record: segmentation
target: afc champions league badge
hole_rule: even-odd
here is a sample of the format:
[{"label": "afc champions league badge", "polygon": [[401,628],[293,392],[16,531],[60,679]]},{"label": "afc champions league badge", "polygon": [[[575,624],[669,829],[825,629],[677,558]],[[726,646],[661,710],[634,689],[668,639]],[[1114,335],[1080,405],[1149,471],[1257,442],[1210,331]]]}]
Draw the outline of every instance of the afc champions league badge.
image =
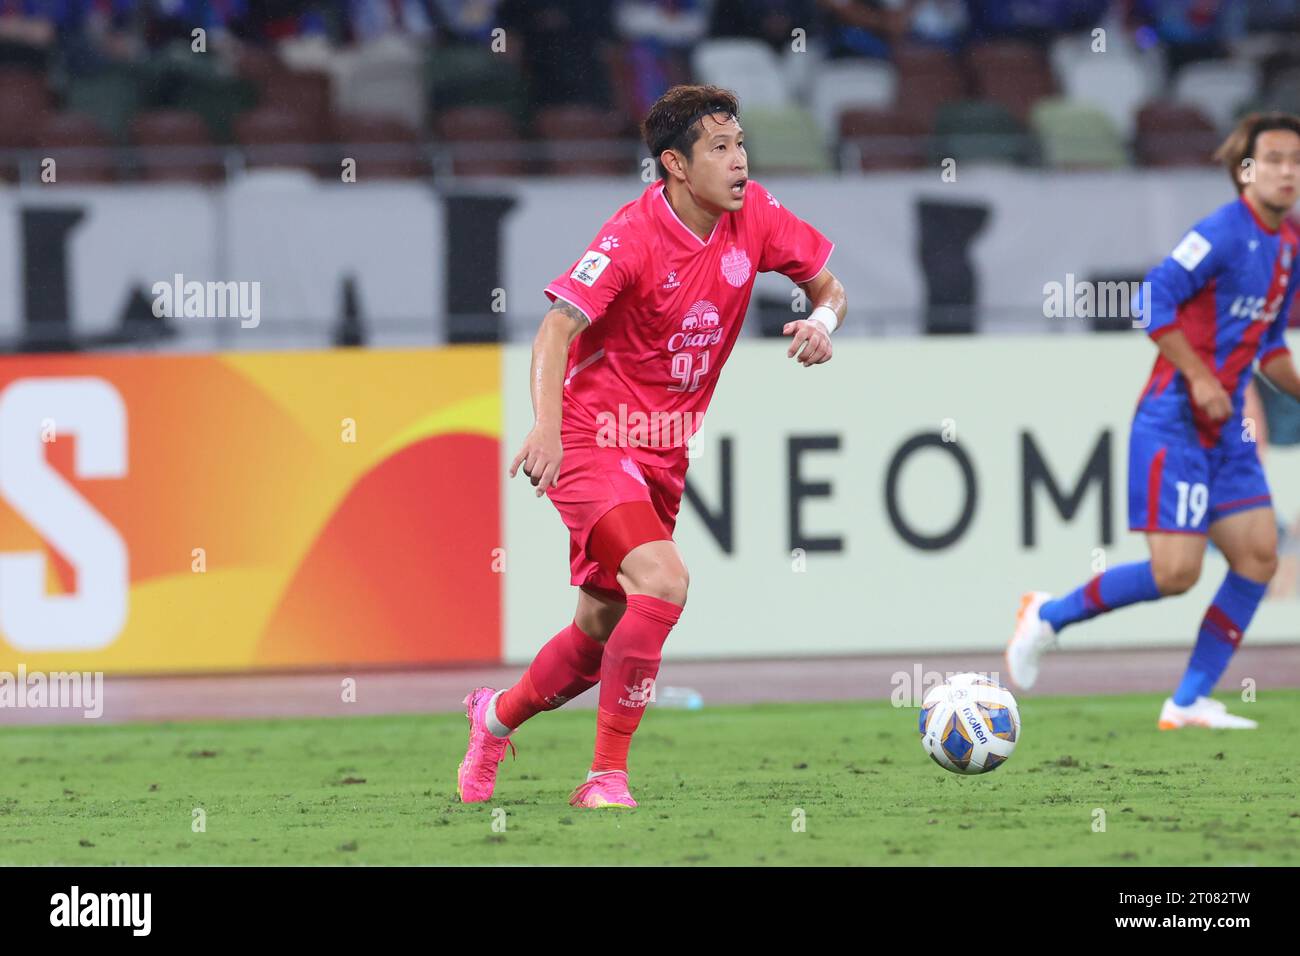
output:
[{"label": "afc champions league badge", "polygon": [[725,278],[730,285],[738,288],[744,285],[749,279],[751,275],[751,264],[749,258],[744,250],[733,246],[721,256],[721,270]]}]

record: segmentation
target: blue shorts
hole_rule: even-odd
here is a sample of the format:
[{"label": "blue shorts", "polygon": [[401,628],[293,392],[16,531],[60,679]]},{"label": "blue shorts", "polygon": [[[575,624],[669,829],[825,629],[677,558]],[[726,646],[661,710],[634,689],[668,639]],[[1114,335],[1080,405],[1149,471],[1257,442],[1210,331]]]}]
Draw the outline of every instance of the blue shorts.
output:
[{"label": "blue shorts", "polygon": [[1228,429],[1222,442],[1206,449],[1195,439],[1172,435],[1136,424],[1130,432],[1129,461],[1129,526],[1132,531],[1206,533],[1209,526],[1221,518],[1240,511],[1272,506],[1271,496],[1255,443],[1241,440]]}]

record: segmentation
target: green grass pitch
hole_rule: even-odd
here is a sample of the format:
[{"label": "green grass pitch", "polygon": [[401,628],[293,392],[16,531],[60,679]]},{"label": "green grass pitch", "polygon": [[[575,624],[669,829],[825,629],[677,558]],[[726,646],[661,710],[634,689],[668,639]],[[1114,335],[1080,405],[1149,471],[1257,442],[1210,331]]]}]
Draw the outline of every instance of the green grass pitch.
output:
[{"label": "green grass pitch", "polygon": [[964,778],[941,770],[924,755],[916,731],[917,711],[877,702],[734,706],[648,713],[632,749],[632,784],[640,809],[581,811],[566,806],[566,795],[584,777],[594,734],[593,711],[560,711],[540,716],[517,733],[518,761],[507,756],[492,802],[462,806],[455,796],[455,772],[467,736],[464,715],[0,728],[0,864],[615,864],[857,864],[1294,865],[1300,862],[1300,817],[1295,740],[1300,739],[1300,691],[1275,691],[1237,709],[1261,721],[1259,731],[1156,731],[1159,695],[1024,699],[1022,740],[1009,762],[988,776]]}]

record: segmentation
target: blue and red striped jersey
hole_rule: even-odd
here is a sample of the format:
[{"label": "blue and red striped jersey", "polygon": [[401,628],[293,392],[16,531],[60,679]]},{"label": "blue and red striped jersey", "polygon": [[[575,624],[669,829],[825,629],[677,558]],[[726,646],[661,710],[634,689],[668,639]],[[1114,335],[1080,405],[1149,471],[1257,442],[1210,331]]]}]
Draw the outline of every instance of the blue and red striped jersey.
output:
[{"label": "blue and red striped jersey", "polygon": [[[1235,199],[1204,218],[1187,233],[1171,254],[1149,272],[1137,302],[1148,322],[1147,333],[1154,340],[1178,328],[1232,397],[1234,412],[1227,422],[1213,423],[1192,403],[1184,376],[1162,355],[1157,358],[1138,404],[1138,418],[1149,424],[1193,428],[1203,448],[1216,446],[1240,419],[1250,367],[1256,359],[1263,363],[1287,351],[1284,335],[1294,291],[1291,280],[1298,242],[1296,230],[1288,220],[1278,229],[1269,229],[1244,198]],[[1142,300],[1149,289],[1149,302]]]}]

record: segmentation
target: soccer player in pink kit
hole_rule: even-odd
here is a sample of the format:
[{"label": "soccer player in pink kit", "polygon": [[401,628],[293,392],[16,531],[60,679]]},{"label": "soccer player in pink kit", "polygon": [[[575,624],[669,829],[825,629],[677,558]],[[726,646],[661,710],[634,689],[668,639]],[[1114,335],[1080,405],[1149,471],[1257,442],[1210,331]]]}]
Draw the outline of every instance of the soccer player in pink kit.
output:
[{"label": "soccer player in pink kit", "polygon": [[831,359],[830,335],[847,311],[844,288],[825,267],[834,245],[748,177],[748,164],[735,95],[715,86],[677,86],[652,106],[641,129],[661,178],[607,219],[576,263],[544,288],[553,303],[535,339],[530,387],[536,421],[509,470],[512,478],[521,466],[540,495],[548,495],[570,532],[571,582],[580,588],[574,621],[546,643],[518,682],[508,689],[476,688],[465,699],[470,728],[468,749],[458,771],[458,791],[464,803],[490,799],[510,733],[540,711],[551,710],[600,683],[595,753],[589,774],[568,801],[578,807],[636,807],[628,788],[627,759],[631,739],[652,697],[663,645],[687,602],[688,572],[672,539],[687,469],[687,449],[743,322],[757,272],[779,271],[805,290],[814,307],[808,317],[787,323],[788,355],[808,367]]}]

